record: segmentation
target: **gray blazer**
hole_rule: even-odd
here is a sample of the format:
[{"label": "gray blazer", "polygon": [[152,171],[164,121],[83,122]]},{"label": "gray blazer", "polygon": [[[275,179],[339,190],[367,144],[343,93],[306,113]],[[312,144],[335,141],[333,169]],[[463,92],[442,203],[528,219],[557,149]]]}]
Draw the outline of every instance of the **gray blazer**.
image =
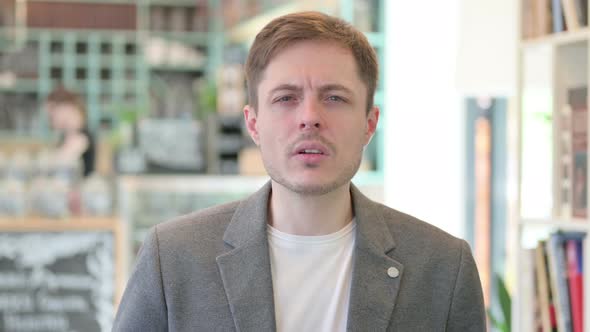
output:
[{"label": "gray blazer", "polygon": [[[113,327],[113,331],[276,331],[269,253],[266,228],[268,199],[271,187],[269,183],[247,199],[211,208],[158,225],[151,230],[138,255],[137,262],[122,299]],[[351,189],[357,232],[347,331],[485,331],[485,317],[480,279],[468,244],[426,223],[372,201],[363,195],[353,184]],[[399,270],[399,276],[391,278],[387,271],[392,266]]]}]

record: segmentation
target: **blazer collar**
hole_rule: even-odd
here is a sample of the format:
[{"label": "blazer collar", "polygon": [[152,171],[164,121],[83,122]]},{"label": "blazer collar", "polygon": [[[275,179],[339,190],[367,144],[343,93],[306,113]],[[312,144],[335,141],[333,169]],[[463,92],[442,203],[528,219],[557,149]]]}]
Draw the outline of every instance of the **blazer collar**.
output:
[{"label": "blazer collar", "polygon": [[[217,257],[217,261],[221,274],[226,293],[236,326],[238,331],[248,331],[275,330],[274,303],[267,234],[268,206],[271,189],[270,180],[261,189],[239,204],[225,233],[223,240],[231,247],[229,251]],[[381,331],[386,330],[393,310],[403,272],[403,265],[387,255],[396,247],[395,241],[382,216],[378,205],[363,195],[357,187],[351,184],[351,195],[357,228],[350,303],[348,321],[348,331],[362,330]],[[392,267],[398,270],[399,276],[389,277],[388,270]]]},{"label": "blazer collar", "polygon": [[[271,189],[271,182],[269,181],[260,189],[255,193],[239,204],[225,233],[223,240],[228,244],[234,247],[238,247],[243,245],[249,241],[266,238],[266,234],[268,206]],[[359,236],[357,239],[357,247],[371,251],[385,253],[395,249],[395,242],[384,221],[382,216],[377,212],[376,203],[367,198],[355,185],[351,183],[350,187],[354,212],[357,224],[357,231]]]},{"label": "blazer collar", "polygon": [[379,254],[387,253],[395,248],[395,241],[386,225],[382,215],[378,211],[380,210],[375,202],[366,197],[354,184],[351,184],[351,193],[354,213],[357,224],[357,248],[367,250]]},{"label": "blazer collar", "polygon": [[268,206],[271,189],[271,183],[269,180],[264,186],[255,193],[244,200],[239,204],[224,234],[223,238],[224,242],[236,248],[244,245],[251,241],[267,239],[267,235]]},{"label": "blazer collar", "polygon": [[223,239],[228,246],[230,250],[216,258],[229,305],[237,331],[272,331],[276,330],[271,270],[266,227],[268,199],[270,192],[270,181],[257,192],[239,204],[225,232]]},{"label": "blazer collar", "polygon": [[[357,224],[357,230],[356,245],[354,255],[353,271],[347,329],[349,331],[386,331],[389,326],[403,274],[403,265],[390,256],[397,245],[380,211],[384,208],[363,195],[355,186],[351,184],[351,191],[355,216]],[[390,272],[393,267],[397,274]]]}]

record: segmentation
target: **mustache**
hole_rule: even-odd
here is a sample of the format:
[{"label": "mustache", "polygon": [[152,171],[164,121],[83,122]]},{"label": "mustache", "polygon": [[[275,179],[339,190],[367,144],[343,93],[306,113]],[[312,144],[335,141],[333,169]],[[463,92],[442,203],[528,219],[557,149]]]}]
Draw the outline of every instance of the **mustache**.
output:
[{"label": "mustache", "polygon": [[333,153],[337,150],[334,144],[330,141],[319,134],[315,133],[305,133],[297,137],[293,142],[288,145],[288,147],[287,151],[293,151],[298,144],[304,141],[315,141],[320,143],[325,146]]}]

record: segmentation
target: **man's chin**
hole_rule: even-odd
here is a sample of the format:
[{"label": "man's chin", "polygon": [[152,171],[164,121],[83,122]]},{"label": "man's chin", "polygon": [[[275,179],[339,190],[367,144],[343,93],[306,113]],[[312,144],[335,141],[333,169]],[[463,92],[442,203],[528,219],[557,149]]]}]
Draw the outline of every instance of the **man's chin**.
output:
[{"label": "man's chin", "polygon": [[297,185],[299,186],[294,186],[291,190],[301,195],[310,196],[319,196],[327,194],[335,190],[337,186],[331,185]]},{"label": "man's chin", "polygon": [[360,164],[360,156],[357,162],[343,165],[340,169],[321,172],[314,172],[310,173],[302,172],[292,172],[290,176],[273,168],[271,163],[265,163],[265,167],[271,179],[278,184],[290,191],[297,194],[307,196],[319,196],[328,194],[337,190],[343,186],[349,185],[352,178],[357,171]]},{"label": "man's chin", "polygon": [[350,181],[329,182],[321,183],[313,182],[315,183],[293,183],[293,182],[277,180],[273,179],[273,180],[289,190],[300,195],[307,196],[319,196],[327,194],[334,191],[339,188]]}]

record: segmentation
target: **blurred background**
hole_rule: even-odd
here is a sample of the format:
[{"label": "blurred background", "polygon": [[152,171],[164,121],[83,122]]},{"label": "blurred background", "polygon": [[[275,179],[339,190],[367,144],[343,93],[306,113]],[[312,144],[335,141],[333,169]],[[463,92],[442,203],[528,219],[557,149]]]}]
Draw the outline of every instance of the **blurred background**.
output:
[{"label": "blurred background", "polygon": [[587,213],[587,100],[589,28],[587,0],[449,0],[445,1],[353,0],[0,0],[0,331],[109,331],[135,256],[149,228],[170,218],[249,195],[268,180],[256,147],[246,134],[241,111],[247,102],[243,65],[255,34],[273,18],[295,11],[316,10],[343,18],[364,32],[380,58],[380,78],[374,101],[382,111],[377,133],[364,153],[362,165],[353,182],[371,198],[422,219],[470,243],[480,271],[491,330],[504,331],[583,331],[584,318],[590,317],[587,269],[589,247],[583,239],[590,228]]}]

